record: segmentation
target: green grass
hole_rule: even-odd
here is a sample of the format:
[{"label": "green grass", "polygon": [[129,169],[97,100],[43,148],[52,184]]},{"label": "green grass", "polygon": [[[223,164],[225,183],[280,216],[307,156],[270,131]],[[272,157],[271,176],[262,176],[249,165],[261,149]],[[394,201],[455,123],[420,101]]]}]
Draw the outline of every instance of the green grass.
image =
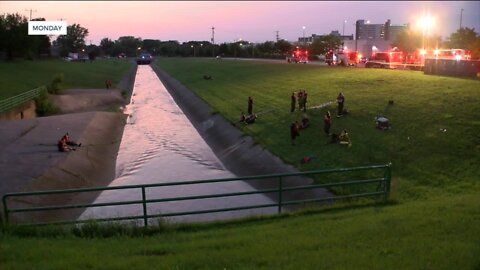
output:
[{"label": "green grass", "polygon": [[[480,112],[478,108],[480,81],[456,78],[424,75],[420,72],[371,69],[333,68],[309,65],[293,65],[238,61],[217,61],[205,59],[161,59],[158,64],[209,103],[213,112],[218,113],[234,123],[247,106],[247,98],[250,94],[255,99],[254,112],[274,111],[260,115],[258,123],[240,128],[263,146],[301,170],[347,167],[393,162],[393,204],[340,206],[277,217],[211,225],[162,227],[144,234],[108,227],[91,229],[95,236],[76,237],[78,230],[34,232],[28,230],[24,233],[5,231],[0,234],[0,267],[4,269],[160,269],[480,269],[480,184],[479,180],[480,148]],[[333,132],[345,128],[350,131],[353,144],[350,148],[339,145],[327,145],[321,120],[326,110],[335,111],[334,107],[307,112],[313,125],[301,133],[296,146],[290,146],[289,125],[292,120],[301,118],[302,113],[289,114],[290,93],[300,88],[308,89],[310,106],[333,100],[341,90],[346,96],[346,107],[351,113],[345,117],[333,119]],[[385,131],[375,130],[373,117],[384,114],[391,120],[392,130]],[[315,156],[311,163],[300,166],[299,159],[307,154]],[[208,74],[214,78],[208,81],[201,77]],[[387,106],[390,99],[395,101],[394,106]]]},{"label": "green grass", "polygon": [[[477,104],[480,99],[480,81],[457,78],[425,75],[420,72],[372,69],[336,68],[311,65],[295,65],[240,61],[218,61],[207,59],[162,59],[156,63],[209,103],[213,111],[218,112],[232,122],[238,121],[241,112],[247,110],[247,96],[254,97],[254,111],[261,114],[257,123],[242,127],[243,131],[285,161],[303,170],[336,168],[378,164],[393,163],[393,174],[398,199],[415,199],[445,191],[460,192],[475,185],[480,167],[480,136],[480,111]],[[349,147],[327,144],[328,139],[323,132],[323,116],[327,110],[335,113],[335,104],[329,108],[306,111],[313,125],[301,133],[295,146],[290,145],[289,126],[292,120],[301,120],[303,112],[290,113],[290,94],[299,89],[307,89],[309,96],[308,106],[312,106],[334,100],[340,91],[347,97],[345,105],[351,114],[341,118],[333,118],[332,131],[337,132],[345,128],[349,131],[353,145]],[[382,131],[375,128],[374,116],[385,115],[390,119],[392,130]],[[300,165],[299,160],[306,155],[317,157],[308,164]],[[211,75],[214,80],[203,80],[203,74]],[[387,105],[390,99],[395,101],[393,106]],[[445,127],[448,132],[440,132]]]},{"label": "green grass", "polygon": [[327,211],[302,213],[289,216],[234,223],[171,229],[158,234],[141,237],[118,236],[107,238],[79,238],[69,234],[45,237],[20,237],[9,234],[0,236],[0,266],[4,269],[118,269],[236,269],[478,269],[480,265],[480,203],[477,193],[468,193],[458,196],[447,195],[441,198],[410,202],[388,206],[351,209],[334,209]]},{"label": "green grass", "polygon": [[19,60],[12,62],[0,62],[0,100],[17,95],[40,86],[49,84],[55,74],[63,73],[65,79],[64,88],[106,88],[104,83],[106,79],[111,79],[114,86],[115,87],[133,64],[127,60],[117,60],[119,59],[104,60],[100,59],[92,62],[69,62],[62,60],[39,60],[35,61]]}]

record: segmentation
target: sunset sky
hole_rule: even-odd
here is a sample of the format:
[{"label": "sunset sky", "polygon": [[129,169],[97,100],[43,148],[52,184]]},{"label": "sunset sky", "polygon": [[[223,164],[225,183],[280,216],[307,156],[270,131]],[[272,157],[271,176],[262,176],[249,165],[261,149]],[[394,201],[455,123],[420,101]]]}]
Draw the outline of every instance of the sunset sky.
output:
[{"label": "sunset sky", "polygon": [[480,1],[437,1],[433,2],[403,1],[342,1],[338,2],[320,1],[148,1],[0,1],[0,13],[20,13],[28,18],[31,14],[28,10],[33,9],[32,18],[42,17],[48,20],[65,20],[70,24],[77,23],[89,30],[88,43],[99,44],[100,40],[105,37],[115,40],[119,37],[128,35],[144,39],[175,40],[182,42],[194,40],[203,41],[212,39],[211,26],[215,27],[215,43],[230,42],[240,39],[256,42],[264,42],[268,40],[275,40],[277,30],[280,37],[289,41],[295,41],[303,35],[303,26],[305,26],[305,35],[318,34],[327,34],[334,30],[342,31],[345,19],[345,35],[354,34],[355,29],[354,24],[357,19],[369,20],[372,24],[382,24],[389,18],[394,26],[410,23],[415,26],[422,14],[429,14],[436,19],[430,33],[441,35],[444,39],[460,27],[460,14],[463,7],[462,26],[473,28],[480,34]]}]

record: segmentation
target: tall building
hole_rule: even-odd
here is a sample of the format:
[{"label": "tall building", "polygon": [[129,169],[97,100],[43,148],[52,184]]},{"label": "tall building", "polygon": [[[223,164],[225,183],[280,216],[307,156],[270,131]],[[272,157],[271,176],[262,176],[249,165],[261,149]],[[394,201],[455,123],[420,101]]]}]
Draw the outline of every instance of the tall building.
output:
[{"label": "tall building", "polygon": [[391,25],[391,21],[389,18],[385,24],[372,24],[368,21],[362,20],[357,20],[356,25],[356,40],[386,40],[391,42],[395,41],[397,35],[407,27],[406,25]]},{"label": "tall building", "polygon": [[349,41],[345,42],[345,46],[347,46],[361,53],[368,58],[374,51],[387,51],[391,49],[391,45],[395,40],[398,34],[402,31],[407,28],[407,25],[397,26],[399,25],[391,25],[390,19],[388,19],[385,24],[372,24],[368,21],[362,20],[357,20],[356,25],[356,32],[354,41]]}]

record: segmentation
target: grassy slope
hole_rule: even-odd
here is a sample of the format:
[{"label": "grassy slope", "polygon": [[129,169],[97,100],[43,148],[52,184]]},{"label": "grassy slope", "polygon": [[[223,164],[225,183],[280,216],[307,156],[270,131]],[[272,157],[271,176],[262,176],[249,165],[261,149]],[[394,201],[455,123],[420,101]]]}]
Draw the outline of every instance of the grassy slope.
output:
[{"label": "grassy slope", "polygon": [[71,236],[60,236],[55,238],[0,236],[0,266],[4,269],[55,269],[153,269],[183,269],[478,269],[480,265],[480,203],[477,194],[471,193],[460,196],[446,196],[440,199],[429,199],[421,203],[413,202],[384,207],[368,207],[349,210],[336,210],[320,213],[298,214],[288,218],[277,218],[234,224],[172,231],[148,237],[129,237],[121,236],[104,239],[100,238],[78,238]]},{"label": "grassy slope", "polygon": [[69,62],[62,60],[44,60],[32,61],[20,60],[13,62],[0,62],[0,100],[6,98],[10,97],[35,88],[39,86],[49,84],[56,73],[64,73],[65,84],[65,88],[105,88],[104,83],[106,79],[111,79],[114,86],[118,83],[131,66],[131,63],[126,60],[121,60],[113,59],[111,60],[96,60],[92,62]]},{"label": "grassy slope", "polygon": [[[106,239],[84,239],[71,236],[20,238],[8,233],[0,236],[0,266],[4,269],[30,269],[34,264],[37,269],[79,269],[94,268],[117,269],[150,269],[152,265],[164,269],[316,269],[320,268],[361,269],[478,269],[480,265],[480,186],[478,182],[479,156],[479,81],[424,75],[418,72],[404,72],[383,70],[335,69],[306,65],[275,65],[257,63],[198,60],[161,59],[160,65],[209,102],[215,110],[235,122],[241,111],[246,109],[246,98],[251,94],[255,100],[255,111],[259,112],[277,108],[275,112],[262,115],[258,123],[241,128],[247,133],[285,160],[295,164],[303,170],[393,162],[394,190],[398,205],[333,210],[229,225],[198,227],[188,230],[172,230],[155,236],[142,238],[115,237]],[[311,105],[333,100],[340,90],[346,95],[346,106],[352,113],[346,117],[334,120],[333,129],[347,128],[351,133],[354,145],[350,148],[325,144],[321,121],[324,110],[309,112],[313,122],[313,127],[302,133],[297,146],[291,147],[288,140],[288,126],[291,120],[301,118],[301,113],[289,114],[289,95],[298,88],[307,88]],[[384,114],[391,119],[393,128],[385,133],[374,128],[373,116]],[[313,154],[319,157],[307,166],[301,167],[297,161],[305,154]],[[204,74],[211,74],[215,80],[209,81],[201,79]],[[391,108],[387,106],[389,98],[396,102]],[[440,132],[439,128],[447,128],[447,132]]]},{"label": "grassy slope", "polygon": [[[307,65],[256,63],[241,61],[218,61],[206,59],[185,60],[173,59],[162,59],[157,62],[181,82],[208,102],[214,110],[233,122],[237,121],[242,110],[246,111],[248,95],[255,100],[254,112],[270,112],[261,115],[257,124],[242,127],[244,131],[278,156],[304,170],[377,164],[393,162],[393,174],[399,198],[415,198],[446,191],[459,192],[477,185],[480,166],[480,136],[480,112],[478,108],[480,81],[436,76],[427,76],[420,72],[371,69],[335,68]],[[353,144],[351,148],[325,144],[328,139],[323,133],[323,116],[326,110],[335,111],[335,107],[308,111],[313,126],[301,133],[296,146],[290,146],[289,127],[292,120],[301,120],[302,112],[289,113],[291,92],[301,88],[308,90],[310,107],[333,100],[340,91],[346,96],[346,107],[352,114],[342,118],[333,118],[332,131],[337,132],[344,128],[349,131]],[[385,132],[374,129],[374,116],[385,115],[391,120],[392,129]],[[305,155],[317,156],[309,164],[301,166],[298,161]],[[214,77],[211,81],[203,80],[204,73]],[[390,98],[396,103],[392,106],[387,106]],[[448,132],[441,132],[440,128],[446,128]]]}]

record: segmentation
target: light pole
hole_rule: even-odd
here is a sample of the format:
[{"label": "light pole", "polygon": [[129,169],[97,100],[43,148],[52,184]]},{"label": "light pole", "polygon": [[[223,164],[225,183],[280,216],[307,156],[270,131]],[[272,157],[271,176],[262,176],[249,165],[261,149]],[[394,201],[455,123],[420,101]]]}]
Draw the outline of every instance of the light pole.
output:
[{"label": "light pole", "polygon": [[305,31],[306,27],[304,26],[302,27],[303,31],[303,37],[304,47],[306,47]]},{"label": "light pole", "polygon": [[343,25],[342,33],[342,37],[343,39],[345,29],[345,25],[347,21],[348,20],[344,20]]},{"label": "light pole", "polygon": [[194,45],[189,46],[193,49],[193,57],[195,57],[195,50]]},{"label": "light pole", "polygon": [[202,53],[203,43],[201,43],[200,46],[201,46],[199,51],[199,55],[201,58]]}]

